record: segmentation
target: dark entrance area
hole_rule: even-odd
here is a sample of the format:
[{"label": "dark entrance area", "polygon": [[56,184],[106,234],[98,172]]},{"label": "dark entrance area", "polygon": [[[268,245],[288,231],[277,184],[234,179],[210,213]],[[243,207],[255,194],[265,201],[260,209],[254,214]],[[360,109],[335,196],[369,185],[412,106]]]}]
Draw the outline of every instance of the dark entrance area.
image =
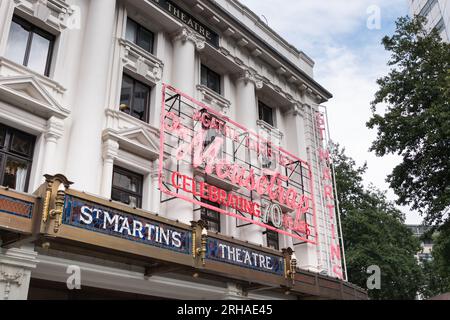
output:
[{"label": "dark entrance area", "polygon": [[29,294],[28,295],[28,300],[168,300],[163,298],[118,291],[82,286],[81,290],[69,290],[65,283],[55,282],[32,278],[30,282]]}]

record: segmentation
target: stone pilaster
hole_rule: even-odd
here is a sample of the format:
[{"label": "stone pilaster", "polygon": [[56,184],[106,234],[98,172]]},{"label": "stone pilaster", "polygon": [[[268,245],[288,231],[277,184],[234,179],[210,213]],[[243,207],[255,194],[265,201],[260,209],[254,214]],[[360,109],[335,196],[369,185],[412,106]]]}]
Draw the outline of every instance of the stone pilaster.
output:
[{"label": "stone pilaster", "polygon": [[89,1],[89,6],[85,21],[83,47],[81,55],[76,104],[73,108],[72,121],[72,126],[70,134],[68,154],[72,155],[68,159],[66,167],[67,176],[75,180],[74,188],[88,192],[98,194],[101,188],[102,156],[102,132],[105,122],[105,113],[107,102],[107,87],[110,82],[109,78],[110,60],[114,40],[113,33],[115,23],[116,1],[106,0]]},{"label": "stone pilaster", "polygon": [[117,141],[110,139],[103,142],[102,155],[103,160],[101,188],[101,196],[110,199],[111,195],[113,172],[114,161],[117,157],[119,148],[119,145]]},{"label": "stone pilaster", "polygon": [[0,300],[26,300],[28,296],[29,286],[31,275],[31,270],[35,268],[38,261],[36,260],[37,254],[34,250],[34,246],[27,246],[27,247],[7,249],[9,250],[0,249]]},{"label": "stone pilaster", "polygon": [[45,150],[44,154],[43,171],[46,174],[55,174],[57,170],[56,165],[57,165],[56,161],[58,157],[56,153],[57,148],[57,144],[60,139],[63,135],[64,129],[64,122],[60,119],[53,116],[47,122],[47,126],[45,134],[44,132]]},{"label": "stone pilaster", "polygon": [[[257,129],[258,113],[256,95],[256,89],[262,88],[263,84],[259,79],[256,74],[249,70],[245,70],[238,75],[236,83],[237,109],[239,111],[236,116],[238,124],[239,123],[245,124],[249,131],[257,133]],[[257,225],[252,224],[240,228],[239,234],[240,232],[239,238],[258,245],[264,245],[263,228]],[[240,153],[240,156],[246,156],[246,160],[254,164],[258,163],[257,155],[253,152],[250,159],[247,158],[247,154]],[[257,201],[259,200],[255,199],[253,200]]]},{"label": "stone pilaster", "polygon": [[174,87],[191,96],[194,95],[196,80],[195,82],[196,66],[194,62],[196,60],[196,50],[200,51],[205,48],[205,38],[187,28],[183,27],[172,36],[173,48],[172,83]]},{"label": "stone pilaster", "polygon": [[152,170],[150,174],[151,186],[151,206],[150,211],[160,214],[160,201],[159,180],[159,160],[154,160],[152,166]]}]

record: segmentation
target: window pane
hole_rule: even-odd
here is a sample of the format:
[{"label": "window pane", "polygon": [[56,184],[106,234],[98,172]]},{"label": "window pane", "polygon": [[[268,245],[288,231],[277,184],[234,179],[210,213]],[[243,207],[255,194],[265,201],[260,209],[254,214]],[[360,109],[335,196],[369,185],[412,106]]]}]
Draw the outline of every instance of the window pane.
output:
[{"label": "window pane", "polygon": [[220,232],[220,227],[218,223],[213,223],[215,222],[208,221],[208,229],[213,232]]},{"label": "window pane", "polygon": [[202,65],[201,68],[201,84],[205,86],[208,86],[208,74],[207,69],[206,67]]},{"label": "window pane", "polygon": [[219,213],[212,210],[207,210],[207,217],[218,220],[219,218]]},{"label": "window pane", "polygon": [[141,179],[135,176],[129,175],[127,175],[123,173],[115,171],[113,177],[113,186],[128,190],[132,192],[140,193],[141,187]]},{"label": "window pane", "polygon": [[131,101],[133,86],[133,80],[128,77],[124,75],[123,78],[122,82],[121,95],[120,106],[120,110],[126,113],[130,114],[131,110]]},{"label": "window pane", "polygon": [[138,42],[138,46],[149,52],[152,52],[153,34],[147,30],[141,27]]},{"label": "window pane", "polygon": [[5,56],[15,62],[20,64],[24,64],[24,59],[28,41],[29,36],[29,32],[20,25],[13,21],[11,25],[6,52]]},{"label": "window pane", "polygon": [[131,180],[131,178],[122,174],[116,172],[114,173],[113,184],[114,186],[129,190],[132,190],[133,188]]},{"label": "window pane", "polygon": [[127,19],[126,35],[125,36],[126,40],[136,43],[137,33],[137,24],[133,21],[129,19]]},{"label": "window pane", "polygon": [[47,39],[34,32],[31,45],[30,53],[27,66],[31,69],[42,74],[46,74],[47,61],[50,49],[50,40]]},{"label": "window pane", "polygon": [[31,156],[33,144],[33,139],[29,136],[25,134],[17,133],[13,133],[10,147],[10,151],[26,156]]},{"label": "window pane", "polygon": [[[208,226],[208,229],[214,232],[220,232],[220,213],[206,208],[202,208],[201,213],[201,219],[206,222],[207,222]],[[220,205],[214,202],[209,201],[204,199],[200,200],[206,204],[219,208],[220,208]]]},{"label": "window pane", "polygon": [[121,202],[125,204],[129,204],[130,203],[129,198],[129,194],[126,194],[128,193],[116,189],[112,189],[112,192],[111,199],[115,201]]},{"label": "window pane", "polygon": [[207,129],[206,132],[204,144],[204,147],[206,147],[210,145],[215,139],[217,135],[217,134],[216,130],[212,129]]},{"label": "window pane", "polygon": [[216,92],[220,94],[220,75],[212,71],[209,71],[208,76],[208,87]]},{"label": "window pane", "polygon": [[146,121],[146,111],[148,103],[149,89],[148,87],[139,83],[136,83],[135,86],[133,103],[132,110],[132,115],[137,118],[143,121]]},{"label": "window pane", "polygon": [[14,189],[18,191],[25,192],[26,181],[27,177],[28,169],[28,163],[25,161],[10,157],[7,157],[6,164],[4,173],[3,186],[8,187]]},{"label": "window pane", "polygon": [[279,247],[277,242],[271,240],[269,244],[268,242],[268,247],[275,250],[279,250]]},{"label": "window pane", "polygon": [[260,102],[259,105],[259,118],[265,122],[273,126],[274,125],[273,118],[273,109]]},{"label": "window pane", "polygon": [[133,207],[140,208],[141,206],[141,201],[140,197],[135,196],[123,191],[119,190],[113,188],[112,191],[111,199]]},{"label": "window pane", "polygon": [[6,128],[0,125],[0,148],[2,148],[4,146],[6,137]]},{"label": "window pane", "polygon": [[[267,229],[266,232],[267,242],[267,246],[270,248],[274,249],[279,250],[279,240],[278,233],[275,231]],[[268,224],[272,225],[271,223]]]}]

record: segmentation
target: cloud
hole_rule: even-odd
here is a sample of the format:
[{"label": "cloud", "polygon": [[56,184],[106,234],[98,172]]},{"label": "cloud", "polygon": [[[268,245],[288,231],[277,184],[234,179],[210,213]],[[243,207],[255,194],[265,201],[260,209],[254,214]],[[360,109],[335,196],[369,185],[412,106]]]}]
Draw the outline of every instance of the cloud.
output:
[{"label": "cloud", "polygon": [[[378,158],[368,150],[377,133],[365,126],[371,115],[370,104],[377,89],[376,79],[388,73],[387,61],[390,57],[381,45],[381,38],[385,35],[393,32],[396,18],[408,13],[407,0],[285,0],[281,1],[271,0],[242,0],[243,3],[260,16],[264,15],[268,20],[268,25],[296,47],[312,56],[316,63],[315,72],[316,80],[335,95],[327,104],[332,139],[346,147],[347,154],[354,158],[358,164],[368,163],[368,170],[364,178],[366,187],[371,183],[380,189],[388,192],[388,198],[395,201],[396,197],[385,181],[386,177],[401,159],[395,155]],[[372,5],[379,6],[381,15],[381,30],[371,30],[367,29],[367,20],[372,12],[367,11]],[[416,212],[407,214],[407,223],[418,223],[422,220]],[[408,208],[402,208],[405,213]]]},{"label": "cloud", "polygon": [[370,10],[375,6],[380,8],[381,27],[391,21],[393,16],[397,16],[399,12],[404,13],[404,8],[407,0],[299,0],[285,0],[281,1],[271,0],[242,0],[241,2],[255,12],[257,15],[266,17],[268,21],[268,25],[279,33],[290,42],[305,52],[314,54],[320,45],[332,41],[337,36],[352,34],[366,28],[368,19],[374,12]]},{"label": "cloud", "polygon": [[366,24],[367,18],[371,12],[369,9],[375,6],[380,8],[382,16],[392,16],[393,11],[401,11],[405,6],[407,0],[329,0],[325,1],[309,0],[285,0],[281,1],[271,0],[241,0],[241,2],[257,14],[267,16],[269,26],[281,33],[286,33],[294,30],[306,36],[327,36],[349,32],[362,25]]},{"label": "cloud", "polygon": [[[368,129],[365,124],[371,117],[370,104],[378,87],[374,81],[377,77],[377,73],[387,72],[387,67],[381,68],[376,72],[373,66],[385,66],[386,56],[377,51],[372,51],[372,54],[361,57],[347,47],[329,47],[319,61],[317,72],[321,80],[321,84],[334,93],[334,98],[325,104],[327,107],[332,138],[346,148],[347,154],[356,159],[359,164],[368,163],[368,170],[365,177],[365,185],[372,183],[382,190],[388,190],[388,185],[384,180],[399,160],[395,155],[382,158],[377,158],[374,154],[369,152],[370,146],[376,135],[374,131]],[[394,196],[391,190],[390,195],[391,200]]]}]

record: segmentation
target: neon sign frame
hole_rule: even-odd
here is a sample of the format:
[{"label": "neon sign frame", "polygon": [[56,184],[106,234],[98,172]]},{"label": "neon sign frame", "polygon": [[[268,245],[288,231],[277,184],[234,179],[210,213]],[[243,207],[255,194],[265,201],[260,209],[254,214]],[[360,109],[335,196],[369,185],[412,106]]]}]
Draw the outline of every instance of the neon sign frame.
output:
[{"label": "neon sign frame", "polygon": [[[311,165],[280,147],[273,144],[259,135],[227,117],[201,102],[166,84],[163,84],[162,93],[160,128],[160,153],[158,177],[160,191],[168,196],[186,201],[199,206],[237,219],[242,222],[250,223],[291,237],[306,243],[317,245],[319,237],[316,216],[316,208],[314,190],[314,183]],[[201,141],[204,137],[200,133],[196,133],[194,124],[189,129],[192,133],[183,132],[181,122],[186,121],[199,123],[199,112],[218,119],[224,119],[225,124],[241,133],[245,136],[239,146],[246,140],[247,153],[255,152],[259,158],[262,152],[259,146],[268,146],[265,150],[266,154],[271,154],[271,158],[277,157],[277,165],[291,170],[290,176],[279,174],[273,171],[269,186],[267,174],[270,170],[261,169],[261,174],[256,180],[255,185],[250,182],[254,166],[251,162],[247,179],[242,172],[241,179],[233,180],[231,172],[228,178],[234,183],[239,182],[241,187],[244,180],[248,181],[246,187],[249,191],[251,201],[247,200],[246,204],[250,203],[254,210],[246,212],[249,216],[244,215],[238,208],[238,200],[234,201],[235,206],[230,207],[236,211],[225,210],[195,199],[196,195],[206,200],[197,191],[195,176],[188,177],[175,170],[171,170],[165,167],[166,163],[165,155],[173,155],[173,152],[166,152],[165,148],[176,148],[168,144],[169,139],[178,140],[178,147],[175,154],[177,163],[184,160],[185,156],[189,155],[192,161],[191,165],[194,169],[200,166],[194,162],[196,157],[195,140]],[[261,209],[262,199],[270,203],[281,204],[288,212],[282,213],[284,229],[277,228],[270,224],[259,221],[262,213],[256,209],[259,205]],[[265,194],[259,192],[261,201],[253,203],[253,192],[263,184],[263,179],[266,184],[265,192],[270,195],[270,201]],[[167,102],[179,99],[179,118],[171,112],[175,101],[170,107]],[[182,189],[189,194],[185,187],[187,178],[193,185],[191,192],[193,196],[182,195],[178,190]],[[193,115],[183,119],[187,114],[181,112],[181,102],[194,110]],[[214,162],[209,169],[207,163],[205,172],[209,174],[216,169],[223,159]],[[189,150],[180,147],[180,141],[191,146]],[[237,190],[231,192],[227,196],[231,199]],[[209,158],[202,158],[200,162],[208,163]],[[290,178],[295,175],[297,180],[301,179],[301,183]],[[184,178],[183,183],[178,184],[179,178]],[[277,198],[269,194],[278,192]],[[255,150],[251,150],[252,143],[256,145]],[[236,168],[236,163],[227,164]],[[295,211],[295,220],[290,214]],[[243,194],[242,199],[250,197]],[[172,133],[176,131],[178,136]],[[215,185],[210,185],[212,189]],[[226,170],[221,173],[229,172]]]}]

